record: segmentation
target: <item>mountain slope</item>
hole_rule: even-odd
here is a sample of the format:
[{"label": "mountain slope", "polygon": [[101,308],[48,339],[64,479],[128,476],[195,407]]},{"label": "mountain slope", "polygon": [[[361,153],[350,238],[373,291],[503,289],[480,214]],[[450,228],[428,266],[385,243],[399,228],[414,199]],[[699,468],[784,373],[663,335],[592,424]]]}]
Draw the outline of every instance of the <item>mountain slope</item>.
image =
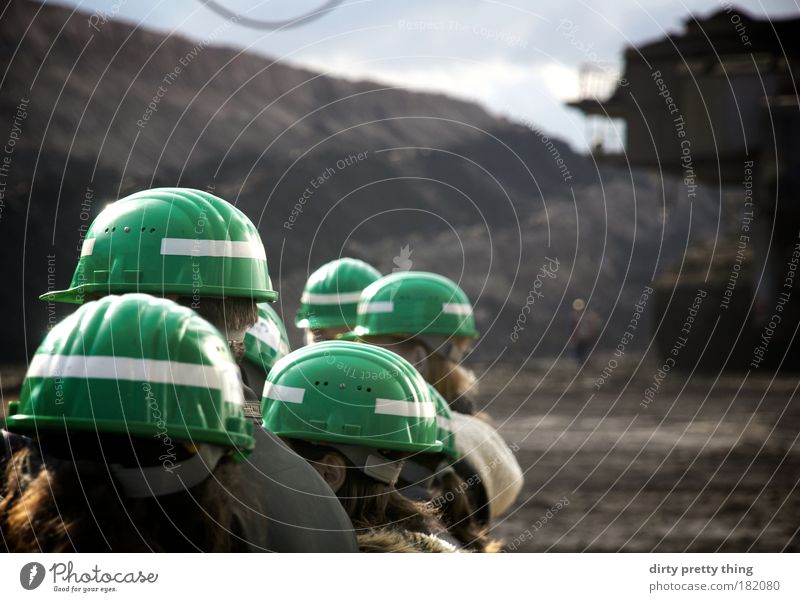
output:
[{"label": "mountain slope", "polygon": [[[306,274],[321,263],[341,254],[355,254],[390,272],[401,246],[411,245],[413,269],[433,269],[461,281],[476,303],[481,330],[486,334],[476,354],[487,358],[501,352],[525,357],[534,347],[549,354],[564,347],[568,310],[556,310],[562,297],[588,295],[599,273],[594,306],[608,315],[616,302],[630,303],[659,262],[683,252],[689,226],[679,198],[662,236],[660,187],[655,179],[636,175],[636,188],[628,173],[598,172],[589,158],[576,154],[558,139],[550,147],[528,128],[491,115],[478,105],[440,95],[400,90],[369,82],[349,82],[278,63],[263,57],[133,28],[130,24],[108,21],[96,31],[87,26],[87,14],[16,0],[6,4],[0,20],[0,114],[7,125],[13,123],[21,101],[28,99],[8,177],[0,228],[9,292],[2,300],[4,313],[13,319],[4,325],[4,361],[18,361],[31,353],[48,324],[74,308],[47,305],[35,299],[41,291],[68,285],[86,226],[105,204],[143,187],[175,185],[209,189],[235,203],[256,222],[265,242],[284,317],[290,322]],[[543,260],[557,254],[562,269],[519,342],[510,346],[508,338]],[[701,239],[713,232],[714,217],[697,204],[691,237]],[[314,192],[303,203],[299,200],[308,187]]]}]

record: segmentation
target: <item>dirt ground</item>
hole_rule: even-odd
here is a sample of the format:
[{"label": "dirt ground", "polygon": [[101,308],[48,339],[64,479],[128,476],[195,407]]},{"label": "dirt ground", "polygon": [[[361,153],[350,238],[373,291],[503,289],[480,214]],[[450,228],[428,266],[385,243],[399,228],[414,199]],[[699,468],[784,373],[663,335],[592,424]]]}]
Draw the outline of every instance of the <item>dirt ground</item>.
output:
[{"label": "dirt ground", "polygon": [[[517,503],[497,524],[493,533],[505,541],[507,551],[660,551],[800,551],[800,421],[799,376],[726,374],[697,376],[689,380],[685,374],[670,373],[647,408],[640,406],[645,388],[652,384],[655,365],[641,365],[636,371],[621,365],[598,391],[593,384],[606,363],[603,358],[579,374],[572,360],[534,362],[519,371],[507,365],[478,368],[482,403],[515,453],[525,474],[525,485]],[[18,388],[22,373],[2,368],[0,375],[4,390]]]},{"label": "dirt ground", "polygon": [[594,360],[593,366],[577,374],[576,365],[569,360],[530,363],[522,371],[496,366],[481,376],[481,398],[509,444],[520,446],[516,454],[527,478],[517,506],[498,522],[494,532],[505,540],[508,551],[662,551],[800,551],[800,491],[797,484],[800,479],[800,402],[797,398],[799,375],[776,377],[764,374],[705,375],[688,379],[686,374],[670,373],[647,408],[640,405],[644,389],[652,384],[656,366],[644,365],[635,371],[621,365],[599,390],[593,385],[606,360]]}]

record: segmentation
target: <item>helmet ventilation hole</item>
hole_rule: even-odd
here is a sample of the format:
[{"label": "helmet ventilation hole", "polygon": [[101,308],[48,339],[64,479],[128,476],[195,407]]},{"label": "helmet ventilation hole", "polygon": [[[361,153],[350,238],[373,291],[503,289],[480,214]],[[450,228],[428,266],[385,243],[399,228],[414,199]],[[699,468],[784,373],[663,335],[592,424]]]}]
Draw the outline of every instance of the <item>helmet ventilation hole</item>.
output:
[{"label": "helmet ventilation hole", "polygon": [[320,381],[315,381],[315,386],[319,386],[320,385]]}]

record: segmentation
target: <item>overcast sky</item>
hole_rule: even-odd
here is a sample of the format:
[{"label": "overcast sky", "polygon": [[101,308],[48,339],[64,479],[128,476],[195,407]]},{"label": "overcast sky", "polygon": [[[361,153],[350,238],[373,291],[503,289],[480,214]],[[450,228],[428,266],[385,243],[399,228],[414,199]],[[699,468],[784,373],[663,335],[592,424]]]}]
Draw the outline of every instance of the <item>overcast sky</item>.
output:
[{"label": "overcast sky", "polygon": [[[687,2],[680,0],[619,0],[588,3],[568,0],[504,1],[472,0],[345,0],[337,8],[300,27],[278,31],[266,31],[229,23],[199,0],[57,0],[60,5],[79,6],[83,11],[110,14],[146,27],[198,39],[210,38],[218,45],[229,45],[344,77],[377,80],[414,89],[432,90],[478,101],[492,112],[538,124],[543,130],[566,139],[577,149],[586,148],[587,128],[580,115],[562,104],[578,94],[579,67],[585,63],[597,64],[608,74],[618,67],[625,45],[640,43],[681,30],[683,20],[691,13],[704,17],[727,4],[710,0]],[[223,6],[258,21],[296,17],[325,3],[321,0],[217,0]],[[777,18],[800,13],[796,0],[751,0],[738,3],[752,14]]]}]

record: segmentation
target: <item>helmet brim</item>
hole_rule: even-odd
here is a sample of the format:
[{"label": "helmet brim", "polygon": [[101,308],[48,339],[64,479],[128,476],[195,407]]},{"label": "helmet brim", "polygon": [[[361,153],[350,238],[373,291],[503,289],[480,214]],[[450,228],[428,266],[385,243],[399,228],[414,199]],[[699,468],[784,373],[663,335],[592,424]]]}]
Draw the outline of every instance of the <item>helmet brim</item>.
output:
[{"label": "helmet brim", "polygon": [[437,337],[443,340],[455,336],[464,336],[472,339],[476,338],[480,335],[476,329],[467,333],[459,333],[421,332],[415,334],[396,332],[371,332],[369,328],[361,326],[353,330],[341,334],[337,336],[337,340],[356,341],[366,336],[388,336],[414,338],[415,337]]},{"label": "helmet brim", "polygon": [[[432,444],[414,443],[389,442],[382,440],[376,440],[366,437],[350,437],[328,433],[318,435],[312,432],[304,431],[271,431],[276,435],[283,438],[354,445],[361,447],[416,453],[441,453],[443,449],[442,441],[437,440]],[[269,430],[265,422],[263,428]]]},{"label": "helmet brim", "polygon": [[317,328],[348,328],[351,326],[335,318],[313,317],[303,317],[295,319],[295,327],[300,328],[314,329]]},{"label": "helmet brim", "polygon": [[93,293],[100,293],[104,295],[134,293],[148,293],[156,296],[173,294],[182,295],[197,295],[201,297],[233,297],[250,298],[257,302],[275,302],[278,298],[278,292],[270,290],[255,290],[227,287],[211,286],[207,285],[199,288],[189,285],[142,284],[138,284],[132,289],[117,285],[86,284],[58,291],[49,291],[39,296],[41,301],[68,303],[81,305],[85,302],[85,295]]},{"label": "helmet brim", "polygon": [[344,333],[337,335],[336,340],[357,341],[363,337],[368,335],[370,333],[357,333],[354,331],[349,331]]},{"label": "helmet brim", "polygon": [[[249,435],[193,427],[191,428],[172,428],[172,438],[176,441],[180,441],[191,444],[201,443],[208,443],[234,447],[247,453],[255,447],[255,439]],[[68,430],[98,433],[109,433],[128,434],[135,437],[152,438],[157,431],[153,423],[129,421],[125,423],[121,422],[70,417],[66,418]],[[65,416],[39,416],[31,414],[16,414],[8,417],[7,421],[8,427],[12,428],[21,433],[35,435],[43,431],[64,431],[65,425]]]}]

